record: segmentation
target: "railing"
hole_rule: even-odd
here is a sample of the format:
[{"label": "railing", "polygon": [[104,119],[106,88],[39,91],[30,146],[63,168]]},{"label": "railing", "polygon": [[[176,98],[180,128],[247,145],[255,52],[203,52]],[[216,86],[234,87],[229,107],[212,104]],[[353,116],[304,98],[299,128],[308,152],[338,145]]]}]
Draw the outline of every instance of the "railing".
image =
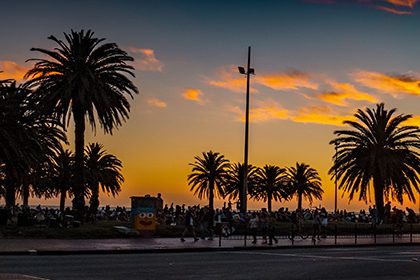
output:
[{"label": "railing", "polygon": [[[275,238],[281,240],[289,240],[290,243],[283,243],[283,245],[332,245],[385,244],[420,243],[420,224],[405,223],[400,225],[390,224],[383,224],[379,225],[366,223],[331,223],[327,226],[318,230],[321,230],[314,235],[313,230],[313,225],[310,223],[304,223],[303,226],[304,229],[299,231],[296,225],[289,223],[280,223],[275,225],[274,234]],[[220,223],[216,225],[216,233],[219,238],[219,246],[222,246],[223,240],[244,240],[244,246],[247,246],[247,242],[253,239],[248,228],[243,224],[238,224],[234,225],[235,229],[233,233],[228,235],[224,234],[224,227],[230,227],[228,223]],[[260,231],[256,239],[260,240],[263,238]],[[326,240],[324,243],[322,240]]]}]

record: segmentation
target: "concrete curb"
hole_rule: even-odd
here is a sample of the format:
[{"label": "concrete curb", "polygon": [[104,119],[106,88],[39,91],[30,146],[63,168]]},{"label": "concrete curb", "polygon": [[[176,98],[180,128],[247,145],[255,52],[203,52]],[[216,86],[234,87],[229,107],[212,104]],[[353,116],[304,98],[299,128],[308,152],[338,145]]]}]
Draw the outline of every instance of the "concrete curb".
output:
[{"label": "concrete curb", "polygon": [[16,251],[6,251],[0,252],[0,256],[31,256],[76,255],[87,255],[110,254],[148,254],[171,253],[189,253],[208,252],[251,251],[260,250],[292,249],[299,250],[303,249],[320,248],[358,248],[375,247],[420,246],[420,243],[400,243],[396,244],[388,243],[383,243],[381,244],[354,244],[320,245],[297,245],[293,246],[289,245],[285,246],[269,246],[271,247],[263,246],[231,247],[213,247],[191,248],[171,248],[149,249],[123,249],[101,250],[94,249],[84,250],[38,250]]}]

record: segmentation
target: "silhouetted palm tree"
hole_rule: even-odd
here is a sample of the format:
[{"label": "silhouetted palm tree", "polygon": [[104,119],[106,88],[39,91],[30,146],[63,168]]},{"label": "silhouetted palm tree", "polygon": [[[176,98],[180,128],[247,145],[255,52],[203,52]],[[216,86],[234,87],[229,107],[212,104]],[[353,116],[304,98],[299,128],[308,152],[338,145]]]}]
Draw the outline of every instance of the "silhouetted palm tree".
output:
[{"label": "silhouetted palm tree", "polygon": [[420,129],[416,126],[406,126],[402,124],[413,116],[409,115],[393,115],[397,109],[385,110],[384,104],[377,104],[376,109],[367,108],[365,112],[359,109],[355,115],[356,121],[347,121],[343,123],[350,126],[352,130],[339,130],[335,131],[337,138],[330,142],[337,145],[336,161],[329,172],[340,181],[339,188],[349,193],[349,200],[353,199],[355,194],[359,192],[359,200],[368,200],[370,192],[370,186],[373,186],[374,195],[379,219],[383,219],[384,211],[384,195],[390,195],[402,204],[404,194],[411,201],[415,201],[415,195],[413,189],[419,192],[418,182],[419,184],[420,161],[418,150],[420,146]]},{"label": "silhouetted palm tree", "polygon": [[[243,190],[244,168],[244,163],[235,163],[230,165],[227,171],[227,175],[225,187],[225,196],[227,196],[231,199],[238,199],[242,197],[241,195]],[[252,192],[252,189],[255,185],[256,176],[256,172],[257,168],[251,165],[248,165],[248,176],[247,180],[248,194]]]},{"label": "silhouetted palm tree", "polygon": [[60,200],[60,210],[64,212],[65,206],[66,197],[72,195],[72,190],[74,174],[74,156],[71,151],[61,148],[59,152],[54,156],[52,170],[50,180],[48,183],[50,185],[51,189],[54,194],[59,196]]},{"label": "silhouetted palm tree", "polygon": [[202,153],[202,158],[195,156],[195,162],[189,165],[193,166],[192,172],[188,177],[188,184],[192,186],[190,190],[197,194],[200,199],[208,197],[209,201],[209,209],[214,212],[214,196],[219,197],[224,197],[224,187],[226,183],[227,175],[227,171],[229,167],[229,161],[222,155],[216,152],[208,151],[210,152]]},{"label": "silhouetted palm tree", "polygon": [[124,181],[124,178],[121,172],[122,164],[120,160],[113,155],[108,153],[103,149],[103,145],[96,143],[90,143],[86,149],[86,180],[88,185],[91,190],[91,209],[92,213],[96,213],[99,205],[99,187],[101,187],[103,192],[110,193],[113,197],[121,191],[121,186]]},{"label": "silhouetted palm tree", "polygon": [[258,200],[263,199],[264,203],[266,200],[267,202],[268,213],[272,211],[272,200],[279,201],[288,199],[287,187],[284,180],[284,169],[278,167],[273,165],[266,165],[262,168],[258,168],[256,175],[256,180],[255,187],[251,193],[252,197]]},{"label": "silhouetted palm tree", "polygon": [[53,50],[34,48],[30,50],[39,52],[48,58],[30,59],[37,62],[34,66],[26,75],[30,79],[27,84],[36,89],[39,96],[39,103],[46,113],[52,112],[53,116],[61,120],[64,125],[68,125],[68,120],[72,115],[75,128],[75,173],[74,184],[75,206],[80,212],[83,210],[84,202],[83,192],[84,188],[83,164],[85,123],[86,119],[95,130],[97,120],[106,133],[112,133],[113,129],[121,125],[129,116],[130,106],[126,96],[133,97],[133,93],[138,93],[137,88],[126,75],[134,76],[133,72],[134,68],[126,63],[134,60],[114,43],[108,43],[100,44],[105,40],[93,37],[94,33],[89,30],[85,33],[82,29],[79,33],[72,30],[70,34],[64,34],[65,42],[53,36],[48,37],[59,46]]},{"label": "silhouetted palm tree", "polygon": [[304,163],[296,163],[296,167],[287,168],[286,173],[286,181],[289,187],[289,193],[291,197],[296,196],[298,200],[298,205],[297,207],[300,211],[302,208],[302,197],[312,203],[314,198],[320,200],[322,199],[323,190],[322,187],[321,180],[318,173],[315,169]]},{"label": "silhouetted palm tree", "polygon": [[32,93],[25,85],[21,85],[17,86],[15,81],[11,81],[0,83],[0,162],[3,165],[6,203],[7,207],[15,205],[15,198],[16,191],[24,184],[28,184],[23,180],[28,178],[33,169],[49,159],[61,145],[61,142],[66,142],[65,135],[56,121],[50,117],[39,114],[35,105],[30,97]]}]

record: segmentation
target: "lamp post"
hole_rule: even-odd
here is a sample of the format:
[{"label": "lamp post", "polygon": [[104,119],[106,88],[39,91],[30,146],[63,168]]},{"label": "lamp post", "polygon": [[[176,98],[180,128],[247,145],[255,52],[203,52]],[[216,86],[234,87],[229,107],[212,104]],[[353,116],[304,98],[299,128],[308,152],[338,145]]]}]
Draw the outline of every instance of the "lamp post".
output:
[{"label": "lamp post", "polygon": [[240,66],[238,68],[240,74],[246,75],[247,80],[246,89],[246,103],[245,126],[245,130],[244,165],[244,173],[242,193],[242,197],[240,198],[241,212],[246,214],[247,208],[247,187],[248,165],[248,148],[249,126],[249,100],[250,78],[250,74],[255,74],[255,70],[250,67],[251,48],[249,45],[248,50],[248,59],[246,71],[244,67]]},{"label": "lamp post", "polygon": [[337,177],[337,165],[336,167],[337,161],[337,157],[338,145],[338,141],[335,141],[335,172],[335,197],[334,212],[336,215],[337,211],[337,194],[338,190]]}]

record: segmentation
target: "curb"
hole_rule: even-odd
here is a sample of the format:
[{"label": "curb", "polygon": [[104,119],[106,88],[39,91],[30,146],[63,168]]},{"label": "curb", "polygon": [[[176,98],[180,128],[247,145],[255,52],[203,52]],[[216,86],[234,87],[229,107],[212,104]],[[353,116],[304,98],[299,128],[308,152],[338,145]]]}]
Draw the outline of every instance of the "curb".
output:
[{"label": "curb", "polygon": [[293,249],[298,250],[305,249],[336,248],[349,248],[384,247],[395,247],[399,246],[403,247],[410,246],[420,246],[420,243],[400,243],[396,244],[388,243],[384,243],[380,244],[354,244],[310,245],[296,245],[294,246],[286,245],[267,247],[268,246],[232,247],[213,247],[191,248],[172,248],[150,249],[126,249],[98,250],[90,249],[92,250],[37,250],[15,251],[6,251],[0,252],[0,256],[43,256],[76,255],[87,255],[110,254],[148,254],[171,253],[188,253],[211,252],[247,251],[253,251],[287,249]]}]

